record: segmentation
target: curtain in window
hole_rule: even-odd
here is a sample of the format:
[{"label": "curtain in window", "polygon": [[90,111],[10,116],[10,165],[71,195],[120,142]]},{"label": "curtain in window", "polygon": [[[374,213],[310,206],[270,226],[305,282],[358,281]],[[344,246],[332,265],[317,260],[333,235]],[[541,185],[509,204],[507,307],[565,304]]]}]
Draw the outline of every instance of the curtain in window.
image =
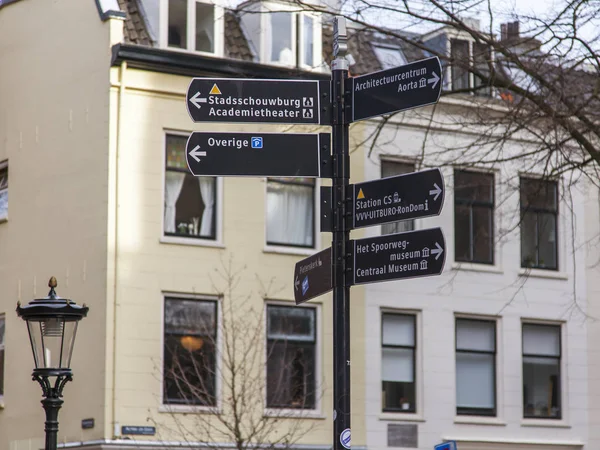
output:
[{"label": "curtain in window", "polygon": [[202,215],[200,231],[200,236],[210,237],[212,235],[213,219],[215,199],[215,179],[210,177],[199,177],[199,182],[200,190],[205,207]]},{"label": "curtain in window", "polygon": [[165,179],[165,207],[164,224],[165,232],[170,233],[175,233],[176,229],[175,227],[176,207],[176,203],[179,197],[185,177],[185,173],[172,171],[167,171]]},{"label": "curtain in window", "polygon": [[278,184],[280,183],[270,183],[267,198],[267,218],[268,222],[267,231],[267,242],[276,243],[312,246],[313,228],[313,206],[312,187]]}]

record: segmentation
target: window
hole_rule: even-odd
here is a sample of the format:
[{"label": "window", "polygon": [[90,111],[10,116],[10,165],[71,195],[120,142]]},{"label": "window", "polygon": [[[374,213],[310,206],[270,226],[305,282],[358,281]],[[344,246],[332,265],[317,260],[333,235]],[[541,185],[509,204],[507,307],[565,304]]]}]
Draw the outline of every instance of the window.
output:
[{"label": "window", "polygon": [[4,394],[4,374],[5,352],[5,316],[0,314],[0,400]]},{"label": "window", "polygon": [[469,89],[469,73],[468,69],[469,63],[469,42],[464,40],[452,39],[451,42],[451,57],[452,65],[451,69],[452,85],[452,90]]},{"label": "window", "polygon": [[267,244],[314,248],[315,244],[315,223],[314,219],[315,193],[315,180],[308,178],[272,178],[267,180]]},{"label": "window", "polygon": [[164,321],[164,361],[163,376],[164,380],[163,403],[174,405],[191,405],[216,406],[216,359],[217,317],[217,302],[191,299],[165,298]]},{"label": "window", "polygon": [[521,178],[520,183],[521,219],[521,267],[558,270],[557,258],[557,218],[558,208],[557,183],[553,181]]},{"label": "window", "polygon": [[267,408],[315,409],[316,372],[316,308],[288,306],[267,305]]},{"label": "window", "polygon": [[455,261],[493,264],[494,260],[493,244],[494,214],[494,175],[460,170],[456,170],[454,174],[455,194]]},{"label": "window", "polygon": [[491,89],[485,85],[489,83],[484,83],[480,77],[474,74],[471,75],[471,71],[475,70],[484,76],[489,76],[489,68],[488,63],[492,57],[491,49],[488,45],[459,39],[451,39],[450,43],[451,71],[452,90],[458,90],[473,89],[474,95],[487,96],[491,96]]},{"label": "window", "polygon": [[0,220],[6,219],[8,216],[8,166],[7,162],[0,162]]},{"label": "window", "polygon": [[[385,178],[408,173],[413,172],[415,168],[414,164],[383,160],[381,162],[381,174],[382,178]],[[406,220],[382,225],[382,234],[389,234],[410,231],[414,230],[414,220]]]},{"label": "window", "polygon": [[166,161],[164,203],[164,233],[168,236],[176,236],[216,240],[216,195],[217,185],[215,177],[196,177],[191,174],[187,166],[185,151],[187,137],[167,134],[166,139]]},{"label": "window", "polygon": [[320,26],[315,15],[304,13],[278,11],[267,14],[267,29],[266,50],[264,56],[265,62],[289,66],[312,68],[320,64],[319,52],[320,46],[316,45],[320,35]]},{"label": "window", "polygon": [[525,418],[542,418],[561,419],[561,383],[560,376],[561,346],[561,325],[531,324],[523,324],[522,330],[523,334],[523,413]]},{"label": "window", "polygon": [[415,316],[402,314],[382,313],[382,408],[384,412],[416,412],[415,363],[416,334],[415,329]]},{"label": "window", "polygon": [[373,50],[377,58],[380,63],[382,69],[394,68],[408,63],[402,52],[399,48],[395,47],[391,47],[379,45],[373,45]]},{"label": "window", "polygon": [[215,7],[213,4],[190,0],[168,0],[168,29],[167,46],[172,47],[204,52],[211,53],[215,53],[216,49],[215,40],[216,36],[215,29]]},{"label": "window", "polygon": [[473,415],[496,416],[496,322],[491,320],[479,320],[456,318],[456,371],[457,415]]}]

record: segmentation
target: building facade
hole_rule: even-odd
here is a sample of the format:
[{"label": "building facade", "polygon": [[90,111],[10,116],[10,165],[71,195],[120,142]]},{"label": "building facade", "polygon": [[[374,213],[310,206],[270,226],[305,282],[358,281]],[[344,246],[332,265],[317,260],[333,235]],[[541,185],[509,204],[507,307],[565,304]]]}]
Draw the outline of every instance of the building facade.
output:
[{"label": "building facade", "polygon": [[[91,308],[81,325],[73,360],[74,381],[67,385],[60,420],[60,440],[66,448],[168,448],[196,444],[230,446],[235,440],[227,426],[237,422],[263,430],[248,439],[317,450],[332,445],[332,299],[326,294],[297,309],[292,301],[294,263],[330,245],[330,235],[319,231],[319,189],[327,179],[192,177],[187,168],[184,146],[191,131],[318,132],[324,127],[191,123],[184,98],[192,76],[327,80],[332,31],[326,15],[304,12],[273,2],[249,2],[233,12],[221,4],[188,0],[98,1],[65,0],[53,3],[22,0],[0,4],[1,63],[0,106],[0,358],[1,373],[0,447],[18,450],[40,447],[44,431],[39,388],[30,381],[31,361],[25,327],[13,312],[16,302],[46,296],[46,279],[55,274],[59,293]],[[441,226],[446,238],[446,264],[442,276],[352,287],[352,446],[362,448],[429,448],[445,439],[456,440],[461,449],[495,450],[512,449],[566,450],[591,448],[595,365],[591,365],[596,325],[586,319],[588,295],[595,291],[592,247],[583,244],[593,239],[597,199],[589,185],[540,180],[535,169],[452,160],[452,149],[468,147],[475,134],[456,125],[455,118],[473,105],[468,99],[443,98],[438,106],[394,116],[371,147],[379,119],[352,124],[352,183],[444,164],[445,204],[441,216],[353,231],[352,238]],[[380,70],[424,57],[419,50],[350,29],[353,75]],[[441,30],[423,38],[433,47],[474,55],[475,46],[466,39]],[[444,84],[476,83],[470,75],[446,69]],[[530,144],[526,138],[507,143],[507,152],[520,152]],[[232,403],[236,398],[253,404],[246,417]],[[83,419],[93,419],[94,428],[83,428]]]}]

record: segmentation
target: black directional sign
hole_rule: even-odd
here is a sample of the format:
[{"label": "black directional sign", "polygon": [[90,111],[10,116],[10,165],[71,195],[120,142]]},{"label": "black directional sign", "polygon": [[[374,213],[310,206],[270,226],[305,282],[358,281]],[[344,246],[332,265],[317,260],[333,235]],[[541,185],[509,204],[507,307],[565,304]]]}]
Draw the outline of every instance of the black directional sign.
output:
[{"label": "black directional sign", "polygon": [[299,124],[320,124],[319,91],[319,82],[307,80],[273,80],[202,78],[194,78],[188,88],[186,102],[189,114],[194,122],[274,123]]},{"label": "black directional sign", "polygon": [[426,276],[441,274],[445,260],[445,242],[441,228],[429,229],[362,239],[354,241],[354,284],[360,284]]},{"label": "black directional sign", "polygon": [[193,132],[187,142],[186,151],[188,167],[194,176],[268,176],[295,177],[316,177],[328,175],[321,172],[321,155],[329,155],[330,141],[330,134],[297,134],[261,133]]},{"label": "black directional sign", "polygon": [[444,201],[444,182],[440,169],[434,169],[411,173],[355,184],[353,190],[353,227],[357,228],[409,219],[439,215]]},{"label": "black directional sign", "polygon": [[442,86],[441,75],[441,66],[438,57],[433,57],[397,67],[353,78],[353,120],[358,120],[436,103],[439,98]]},{"label": "black directional sign", "polygon": [[312,298],[316,297],[332,290],[332,272],[331,247],[330,247],[295,264],[294,279],[294,296],[297,305],[307,301]]}]

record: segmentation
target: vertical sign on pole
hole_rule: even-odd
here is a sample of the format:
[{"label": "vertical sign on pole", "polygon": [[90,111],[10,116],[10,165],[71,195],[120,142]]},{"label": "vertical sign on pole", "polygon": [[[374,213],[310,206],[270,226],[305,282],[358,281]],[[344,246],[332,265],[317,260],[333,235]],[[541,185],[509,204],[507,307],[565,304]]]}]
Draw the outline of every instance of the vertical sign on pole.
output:
[{"label": "vertical sign on pole", "polygon": [[350,347],[349,284],[347,281],[346,256],[350,248],[349,229],[346,224],[346,200],[350,192],[349,179],[350,175],[349,158],[349,124],[347,111],[350,104],[351,84],[348,78],[348,63],[345,57],[347,51],[345,18],[334,17],[334,51],[337,57],[332,63],[332,97],[333,181],[332,185],[333,217],[333,238],[332,247],[333,269],[333,324],[334,340],[333,344],[334,356],[334,435],[333,450],[350,449],[351,444],[350,401]]}]

